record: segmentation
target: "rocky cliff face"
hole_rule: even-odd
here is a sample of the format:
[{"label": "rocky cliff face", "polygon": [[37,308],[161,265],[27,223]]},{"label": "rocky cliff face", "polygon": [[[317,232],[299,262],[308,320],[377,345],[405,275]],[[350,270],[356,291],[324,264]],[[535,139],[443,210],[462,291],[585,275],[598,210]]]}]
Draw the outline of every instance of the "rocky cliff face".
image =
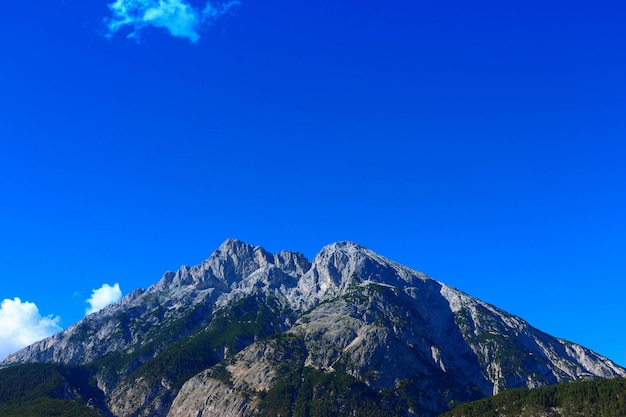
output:
[{"label": "rocky cliff face", "polygon": [[457,402],[481,398],[514,387],[533,387],[578,379],[621,376],[626,377],[624,369],[585,348],[544,334],[520,319],[351,242],[340,242],[327,246],[310,262],[299,252],[268,253],[264,249],[229,239],[202,264],[169,272],[148,290],[136,290],[118,303],[88,317],[60,333],[10,356],[3,364],[31,362],[56,362],[88,367],[106,398],[107,410],[118,416],[189,416],[302,415],[315,411],[343,414],[359,409],[362,414],[435,416]]}]

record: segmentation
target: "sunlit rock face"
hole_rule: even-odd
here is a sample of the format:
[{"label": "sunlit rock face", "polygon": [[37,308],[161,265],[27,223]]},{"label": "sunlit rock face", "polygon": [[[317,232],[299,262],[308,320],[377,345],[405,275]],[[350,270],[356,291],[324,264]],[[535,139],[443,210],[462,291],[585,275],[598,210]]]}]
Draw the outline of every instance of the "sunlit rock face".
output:
[{"label": "sunlit rock face", "polygon": [[101,411],[116,416],[254,416],[307,410],[341,414],[376,409],[388,415],[434,416],[456,403],[481,398],[514,387],[533,387],[586,378],[626,377],[626,371],[609,360],[575,344],[549,336],[512,315],[351,242],[338,242],[324,247],[311,262],[298,252],[282,251],[273,255],[260,247],[229,238],[202,264],[167,273],[148,290],[136,290],[115,304],[89,316],[60,333],[9,356],[2,365],[30,362],[53,362],[81,366],[91,372],[106,401]]}]

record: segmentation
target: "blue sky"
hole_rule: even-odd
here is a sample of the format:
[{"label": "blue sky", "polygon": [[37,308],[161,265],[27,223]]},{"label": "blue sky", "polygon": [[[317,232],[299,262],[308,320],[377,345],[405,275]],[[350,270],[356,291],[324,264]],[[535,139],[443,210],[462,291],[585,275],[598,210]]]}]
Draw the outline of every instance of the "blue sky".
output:
[{"label": "blue sky", "polygon": [[582,344],[626,366],[626,167],[626,31],[623,2],[499,1],[292,2],[281,0],[210,3],[187,0],[54,0],[37,3],[7,0],[0,11],[0,260],[3,276],[0,286],[0,339],[6,350],[15,348],[8,340],[32,340],[76,322],[89,310],[157,281],[165,271],[201,261],[230,236],[273,250],[299,250],[312,258],[324,244],[350,239],[521,317],[545,332]]}]

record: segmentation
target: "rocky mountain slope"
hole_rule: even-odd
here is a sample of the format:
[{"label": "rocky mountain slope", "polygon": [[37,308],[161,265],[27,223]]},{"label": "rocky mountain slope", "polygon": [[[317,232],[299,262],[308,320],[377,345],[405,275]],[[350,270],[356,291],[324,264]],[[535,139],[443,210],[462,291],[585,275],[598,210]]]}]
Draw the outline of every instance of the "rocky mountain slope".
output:
[{"label": "rocky mountain slope", "polygon": [[9,356],[2,365],[36,362],[51,362],[80,367],[90,373],[102,395],[101,411],[116,416],[212,416],[350,414],[356,410],[359,415],[405,415],[434,416],[459,402],[483,398],[509,388],[534,387],[587,378],[626,377],[626,370],[578,345],[549,336],[516,317],[351,242],[338,242],[325,247],[310,263],[301,253],[285,251],[273,255],[259,247],[229,238],[202,264],[169,272],[148,290],[137,290],[111,306],[89,316],[60,333]]}]

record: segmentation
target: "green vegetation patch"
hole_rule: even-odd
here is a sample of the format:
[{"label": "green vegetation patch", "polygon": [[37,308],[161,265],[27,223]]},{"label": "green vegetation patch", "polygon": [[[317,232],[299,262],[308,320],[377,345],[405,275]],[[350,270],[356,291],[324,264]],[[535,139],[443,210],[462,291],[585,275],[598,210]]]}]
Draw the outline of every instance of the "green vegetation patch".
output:
[{"label": "green vegetation patch", "polygon": [[88,383],[88,376],[83,368],[49,364],[35,363],[14,366],[0,370],[0,417],[98,417],[98,413],[86,405],[88,400],[93,399],[99,402],[102,398],[102,394],[99,390]]},{"label": "green vegetation patch", "polygon": [[83,404],[80,404],[73,401],[48,398],[40,398],[33,400],[8,404],[0,404],[0,415],[4,417],[102,417],[99,413]]},{"label": "green vegetation patch", "polygon": [[383,393],[378,393],[352,376],[340,371],[328,372],[308,367],[294,370],[279,380],[263,397],[259,406],[260,416],[274,417],[279,416],[310,417],[335,416],[392,417],[406,414],[398,408],[393,406],[393,401],[389,401]]},{"label": "green vegetation patch", "polygon": [[193,333],[188,337],[172,344],[154,358],[142,365],[132,376],[133,378],[146,377],[156,379],[166,376],[176,388],[180,388],[184,382],[201,371],[215,364],[224,358],[226,351],[230,355],[238,352],[255,341],[272,335],[282,330],[285,314],[289,314],[275,297],[258,294],[240,300],[229,307],[217,312],[208,326]]},{"label": "green vegetation patch", "polygon": [[539,415],[550,417],[554,416],[583,417],[626,417],[626,380],[618,378],[616,379],[605,379],[590,381],[579,381],[532,389],[519,388],[506,391],[492,397],[461,405],[440,417],[529,417]]}]

